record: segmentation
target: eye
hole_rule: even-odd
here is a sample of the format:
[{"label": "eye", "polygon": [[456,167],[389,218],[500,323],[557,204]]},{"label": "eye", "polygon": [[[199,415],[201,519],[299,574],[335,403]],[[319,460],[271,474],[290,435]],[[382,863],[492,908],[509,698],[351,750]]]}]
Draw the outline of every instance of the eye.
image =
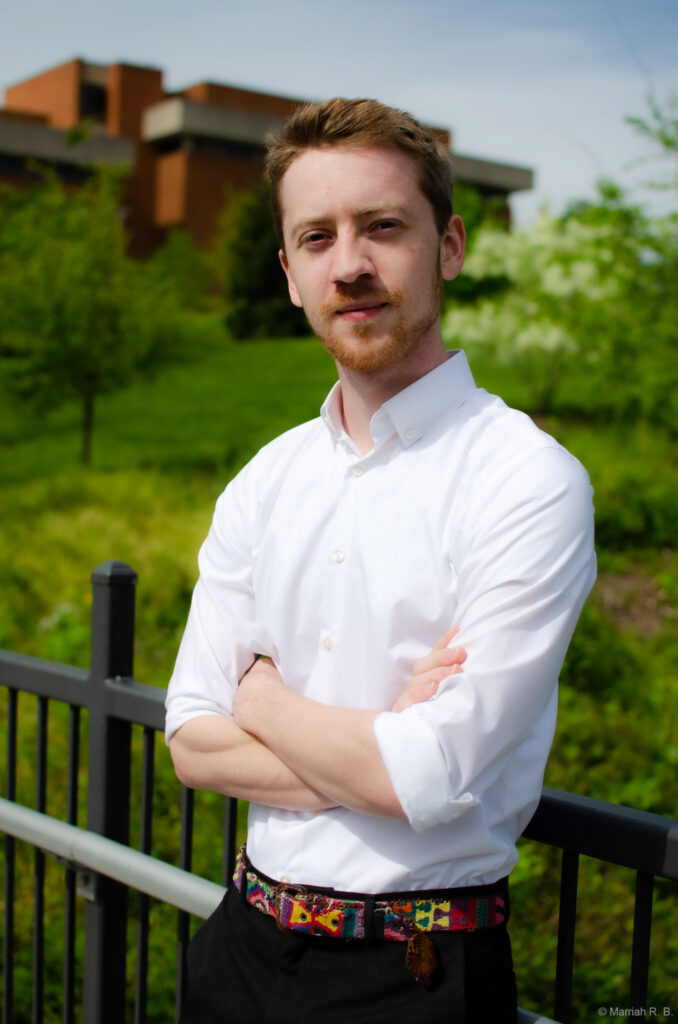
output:
[{"label": "eye", "polygon": [[385,218],[370,224],[370,233],[375,234],[386,234],[393,233],[400,226],[397,220]]},{"label": "eye", "polygon": [[329,232],[318,229],[314,229],[303,234],[299,240],[299,246],[314,249],[322,247],[330,238]]}]

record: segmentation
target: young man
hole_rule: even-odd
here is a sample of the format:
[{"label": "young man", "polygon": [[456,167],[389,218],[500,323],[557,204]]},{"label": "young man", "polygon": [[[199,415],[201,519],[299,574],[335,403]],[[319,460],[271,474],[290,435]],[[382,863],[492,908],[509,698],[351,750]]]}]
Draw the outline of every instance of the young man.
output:
[{"label": "young man", "polygon": [[192,943],[184,1022],[400,1021],[499,1024],[515,1020],[516,997],[506,925],[508,914],[507,876],[517,860],[515,842],[536,808],[555,722],[557,674],[594,574],[591,488],[582,466],[527,418],[475,386],[463,353],[446,351],[440,333],[441,280],[457,276],[464,257],[464,228],[451,206],[452,182],[447,156],[410,116],[370,100],[334,100],[295,112],[269,151],[268,174],[290,294],[336,362],[339,378],[316,420],[294,429],[262,449],[221,495],[200,559],[200,576],[168,696],[167,734],[178,777],[186,784],[250,800],[247,846],[225,901]]}]

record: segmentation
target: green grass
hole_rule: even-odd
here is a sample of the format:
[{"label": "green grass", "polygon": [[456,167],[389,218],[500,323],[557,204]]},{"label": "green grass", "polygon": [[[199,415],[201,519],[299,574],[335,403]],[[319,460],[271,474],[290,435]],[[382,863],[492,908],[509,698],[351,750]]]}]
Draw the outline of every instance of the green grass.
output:
[{"label": "green grass", "polygon": [[[318,414],[318,409],[335,376],[333,363],[316,340],[308,339],[235,345],[225,340],[206,357],[167,370],[154,380],[136,384],[124,391],[100,398],[96,411],[93,463],[95,470],[158,469],[171,472],[195,470],[213,472],[246,460],[265,442],[294,425]],[[73,405],[56,410],[39,421],[22,422],[11,408],[0,412],[0,485],[20,484],[76,469],[79,453],[79,409]]]}]

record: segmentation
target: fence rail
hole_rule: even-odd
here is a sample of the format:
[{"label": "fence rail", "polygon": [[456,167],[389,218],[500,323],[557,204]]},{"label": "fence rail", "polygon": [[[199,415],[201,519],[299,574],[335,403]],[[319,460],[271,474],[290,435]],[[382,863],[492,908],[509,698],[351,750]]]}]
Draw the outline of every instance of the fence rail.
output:
[{"label": "fence rail", "polygon": [[[133,657],[136,572],[124,563],[109,560],[92,572],[92,629],[90,671],[0,650],[0,685],[7,687],[6,799],[17,801],[18,711],[20,694],[27,693],[38,697],[35,772],[35,810],[45,813],[48,795],[48,738],[51,703],[68,706],[68,751],[66,773],[66,825],[78,825],[79,779],[82,757],[80,737],[82,712],[86,714],[87,760],[87,830],[129,847],[130,841],[131,726],[142,728],[141,808],[140,853],[150,854],[152,846],[155,735],[164,729],[164,690],[137,682],[133,677]],[[84,908],[83,1019],[88,1024],[118,1024],[125,1019],[128,904],[127,885],[102,873],[96,876]],[[5,837],[3,960],[3,1024],[14,1022],[15,839],[9,833]],[[33,909],[33,1022],[42,1021],[44,1010],[44,974],[45,854],[37,847],[34,854]],[[63,983],[65,1024],[75,1020],[77,872],[67,866],[66,877]],[[135,1024],[145,1021],[150,906],[148,896],[141,894],[137,912],[137,989],[135,997]],[[193,840],[193,793],[182,788],[179,868],[191,872]],[[232,875],[235,853],[236,800],[226,799],[222,882]],[[181,909],[178,916],[176,1001],[179,1006],[184,986],[190,915]]]},{"label": "fence rail", "polygon": [[115,880],[144,894],[165,902],[192,915],[205,919],[216,909],[226,891],[224,887],[136,850],[0,797],[0,830],[55,857],[83,876],[82,887],[87,889],[89,872],[94,872]]},{"label": "fence rail", "polygon": [[[0,685],[7,688],[6,800],[0,801],[0,830],[5,831],[3,970],[3,1024],[13,1022],[13,940],[15,932],[15,836],[34,845],[33,1022],[43,1020],[45,849],[65,860],[65,924],[63,978],[63,1024],[75,1020],[76,889],[86,892],[84,920],[83,1015],[84,1024],[118,1024],[125,1019],[128,886],[139,889],[134,1022],[140,1024],[146,1020],[150,896],[158,895],[160,876],[179,889],[192,885],[194,796],[182,786],[179,866],[163,865],[150,856],[152,845],[155,734],[164,728],[164,690],[138,683],[133,676],[134,602],[137,574],[125,563],[110,561],[93,570],[91,665],[87,671],[0,650]],[[570,1023],[579,858],[582,854],[636,871],[636,895],[629,1009],[643,1010],[646,1003],[654,877],[678,880],[678,820],[545,789],[538,809],[525,834],[527,838],[562,849],[561,884],[554,1017],[563,1024]],[[49,703],[53,702],[68,706],[68,744],[65,823],[47,819]],[[35,810],[17,805],[18,709],[20,692],[37,696]],[[131,726],[142,731],[139,851],[130,849]],[[176,1007],[181,1003],[185,981],[185,962],[191,912],[202,916],[184,896],[168,895],[162,885],[163,899],[178,906]],[[226,885],[234,866],[237,801],[224,800],[222,882]],[[78,828],[81,712],[87,714],[87,831]],[[207,904],[224,889],[202,878],[194,881],[209,886]],[[95,884],[84,886],[79,866],[89,867]],[[523,1023],[545,1019],[521,1010]],[[51,849],[57,831],[61,848]]]},{"label": "fence rail", "polygon": [[571,1013],[579,860],[582,855],[637,871],[632,954],[628,1009],[646,1009],[649,966],[653,889],[655,876],[678,881],[678,820],[585,797],[553,790],[545,787],[537,810],[523,835],[527,838],[562,849],[560,905],[554,1005],[554,1018],[568,1024]]}]

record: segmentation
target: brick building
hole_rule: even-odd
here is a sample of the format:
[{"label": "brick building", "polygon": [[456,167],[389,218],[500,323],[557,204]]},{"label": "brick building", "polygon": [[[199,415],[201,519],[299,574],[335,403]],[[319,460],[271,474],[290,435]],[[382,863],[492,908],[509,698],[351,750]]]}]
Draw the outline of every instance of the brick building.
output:
[{"label": "brick building", "polygon": [[[20,186],[30,180],[32,160],[51,164],[65,181],[80,182],[94,163],[116,166],[129,170],[126,216],[134,253],[142,256],[154,250],[172,227],[184,227],[202,247],[210,243],[227,188],[240,189],[253,185],[261,176],[265,135],[304,101],[206,82],[172,93],[165,92],[161,69],[118,63],[104,66],[75,59],[8,88],[0,112],[0,180]],[[456,179],[476,186],[484,196],[507,200],[511,192],[532,187],[531,170],[453,154]],[[85,137],[78,140],[70,128],[85,123]],[[450,145],[449,131],[434,129],[446,145]]]}]

